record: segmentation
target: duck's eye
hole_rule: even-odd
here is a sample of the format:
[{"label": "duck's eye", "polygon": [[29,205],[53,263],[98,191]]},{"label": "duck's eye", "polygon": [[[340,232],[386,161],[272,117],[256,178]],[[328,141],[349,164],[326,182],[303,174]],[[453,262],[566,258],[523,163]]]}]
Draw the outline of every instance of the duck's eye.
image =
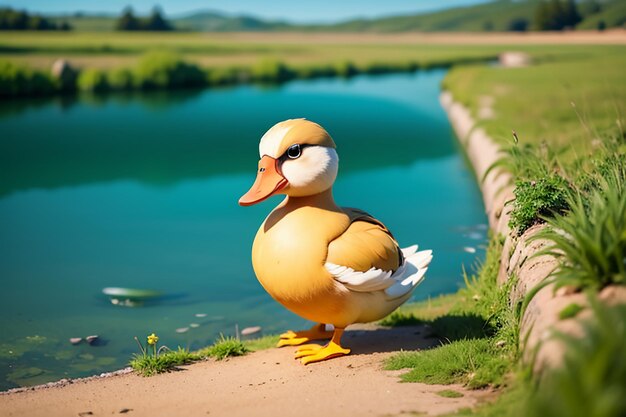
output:
[{"label": "duck's eye", "polygon": [[289,147],[287,151],[287,155],[290,159],[294,159],[298,158],[301,154],[301,147],[299,144],[295,144],[290,147]]}]

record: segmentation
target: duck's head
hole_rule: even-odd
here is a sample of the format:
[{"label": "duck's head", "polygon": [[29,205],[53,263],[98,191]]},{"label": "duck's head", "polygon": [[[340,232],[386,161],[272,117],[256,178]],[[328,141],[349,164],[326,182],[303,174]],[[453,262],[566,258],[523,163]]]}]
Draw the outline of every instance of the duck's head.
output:
[{"label": "duck's head", "polygon": [[252,205],[262,201],[275,194],[285,194],[291,196],[298,197],[318,194],[332,187],[338,171],[338,158],[335,148],[335,143],[325,129],[313,122],[303,119],[293,119],[280,122],[269,129],[261,139],[259,146],[260,159],[256,179],[250,190],[240,198],[239,204],[243,206]]}]

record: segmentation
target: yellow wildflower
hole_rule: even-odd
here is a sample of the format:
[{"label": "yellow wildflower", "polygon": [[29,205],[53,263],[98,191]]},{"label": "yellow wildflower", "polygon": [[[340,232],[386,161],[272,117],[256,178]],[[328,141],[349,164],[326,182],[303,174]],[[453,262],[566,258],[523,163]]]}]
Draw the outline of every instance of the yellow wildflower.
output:
[{"label": "yellow wildflower", "polygon": [[150,345],[156,345],[159,339],[157,335],[154,333],[153,333],[147,337],[147,343]]}]

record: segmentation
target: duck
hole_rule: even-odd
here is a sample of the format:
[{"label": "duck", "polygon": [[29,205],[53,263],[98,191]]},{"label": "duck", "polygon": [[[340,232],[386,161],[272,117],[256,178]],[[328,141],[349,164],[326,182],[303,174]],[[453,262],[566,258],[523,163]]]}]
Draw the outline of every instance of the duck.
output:
[{"label": "duck", "polygon": [[[285,195],[283,201],[271,211],[259,228],[252,245],[252,266],[257,279],[272,298],[298,316],[315,323],[310,329],[298,331],[290,330],[280,335],[278,347],[297,346],[295,357],[304,365],[350,354],[351,350],[341,345],[341,338],[346,328],[352,324],[373,322],[382,319],[408,300],[417,286],[422,282],[432,258],[432,250],[418,251],[417,244],[402,249],[392,234],[382,222],[361,209],[338,206],[335,202],[332,189],[338,173],[339,161],[334,140],[322,126],[306,119],[290,119],[275,124],[260,139],[257,176],[252,186],[239,200],[239,206],[249,206],[262,202],[274,195]],[[310,342],[329,339],[325,346]]]}]

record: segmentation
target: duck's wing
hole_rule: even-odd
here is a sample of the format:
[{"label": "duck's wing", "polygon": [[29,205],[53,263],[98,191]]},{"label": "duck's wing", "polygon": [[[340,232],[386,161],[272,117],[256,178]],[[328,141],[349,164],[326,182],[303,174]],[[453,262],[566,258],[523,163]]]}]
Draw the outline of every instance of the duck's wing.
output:
[{"label": "duck's wing", "polygon": [[381,223],[365,213],[359,216],[344,233],[330,243],[328,249],[328,255],[325,266],[328,271],[339,284],[352,291],[363,292],[384,291],[388,298],[396,298],[407,294],[422,280],[428,264],[432,258],[431,251],[416,252],[418,246],[414,246],[401,250],[392,235]]}]

